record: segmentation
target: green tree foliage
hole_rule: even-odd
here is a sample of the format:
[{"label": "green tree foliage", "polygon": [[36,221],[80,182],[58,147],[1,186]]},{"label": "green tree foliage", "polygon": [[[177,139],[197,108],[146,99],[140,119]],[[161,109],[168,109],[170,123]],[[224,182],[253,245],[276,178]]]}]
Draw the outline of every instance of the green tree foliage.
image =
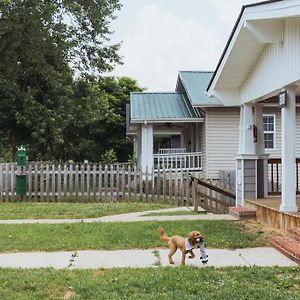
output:
[{"label": "green tree foliage", "polygon": [[[29,145],[31,157],[47,159],[61,159],[59,151],[65,144],[65,134],[70,125],[70,116],[75,109],[70,101],[70,96],[74,95],[74,88],[78,83],[73,84],[74,75],[100,74],[111,70],[115,64],[121,62],[118,53],[119,45],[109,45],[109,25],[115,11],[121,8],[118,0],[84,0],[80,1],[68,0],[1,0],[0,5],[0,137],[3,140],[7,139],[14,157],[17,143],[21,143]],[[99,103],[86,103],[85,105],[92,108]],[[84,112],[88,115],[93,113],[89,111]]]},{"label": "green tree foliage", "polygon": [[136,80],[126,77],[117,78],[111,77],[103,77],[96,80],[90,80],[84,79],[78,80],[74,83],[72,94],[69,98],[70,104],[68,112],[68,124],[65,128],[63,134],[65,138],[65,142],[57,152],[63,160],[71,159],[77,161],[82,161],[87,158],[90,161],[99,161],[102,155],[109,149],[113,149],[119,161],[124,162],[133,151],[132,142],[126,138],[126,103],[129,103],[130,96],[130,92],[138,92],[144,90],[138,86]]}]

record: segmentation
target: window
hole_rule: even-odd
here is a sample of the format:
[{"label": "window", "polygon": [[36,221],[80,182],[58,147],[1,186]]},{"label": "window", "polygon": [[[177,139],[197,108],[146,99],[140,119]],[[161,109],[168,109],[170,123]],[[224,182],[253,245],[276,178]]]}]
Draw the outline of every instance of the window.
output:
[{"label": "window", "polygon": [[264,133],[264,137],[265,149],[274,150],[275,148],[275,115],[264,115],[263,118]]}]

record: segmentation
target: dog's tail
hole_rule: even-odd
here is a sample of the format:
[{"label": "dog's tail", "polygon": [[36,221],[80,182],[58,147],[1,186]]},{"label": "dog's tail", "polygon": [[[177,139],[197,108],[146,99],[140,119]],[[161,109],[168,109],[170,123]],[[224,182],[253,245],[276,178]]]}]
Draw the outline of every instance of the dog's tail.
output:
[{"label": "dog's tail", "polygon": [[168,242],[169,242],[170,238],[168,235],[167,237],[167,235],[162,227],[159,227],[158,230],[159,236],[161,241]]}]

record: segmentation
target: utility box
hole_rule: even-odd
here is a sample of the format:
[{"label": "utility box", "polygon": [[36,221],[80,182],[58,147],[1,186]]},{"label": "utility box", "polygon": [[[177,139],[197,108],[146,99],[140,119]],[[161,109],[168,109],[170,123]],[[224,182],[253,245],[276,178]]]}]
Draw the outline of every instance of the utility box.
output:
[{"label": "utility box", "polygon": [[26,153],[26,149],[22,144],[19,148],[18,146],[17,157],[17,163],[16,182],[16,195],[18,196],[22,196],[26,195],[27,190],[26,183],[26,172],[28,167],[28,163]]}]

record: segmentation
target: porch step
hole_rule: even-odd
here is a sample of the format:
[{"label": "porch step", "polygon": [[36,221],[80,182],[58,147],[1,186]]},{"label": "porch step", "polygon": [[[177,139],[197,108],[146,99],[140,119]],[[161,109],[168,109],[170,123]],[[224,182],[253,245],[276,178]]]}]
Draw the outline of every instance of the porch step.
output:
[{"label": "porch step", "polygon": [[229,207],[229,212],[231,215],[240,219],[251,219],[256,218],[256,211],[253,209],[245,207]]},{"label": "porch step", "polygon": [[291,227],[287,229],[289,230],[288,231],[291,237],[300,242],[300,228],[298,227]]},{"label": "porch step", "polygon": [[278,250],[283,254],[291,259],[297,263],[300,264],[300,242],[291,237],[275,236],[277,237],[272,237],[271,241],[271,245]]}]

